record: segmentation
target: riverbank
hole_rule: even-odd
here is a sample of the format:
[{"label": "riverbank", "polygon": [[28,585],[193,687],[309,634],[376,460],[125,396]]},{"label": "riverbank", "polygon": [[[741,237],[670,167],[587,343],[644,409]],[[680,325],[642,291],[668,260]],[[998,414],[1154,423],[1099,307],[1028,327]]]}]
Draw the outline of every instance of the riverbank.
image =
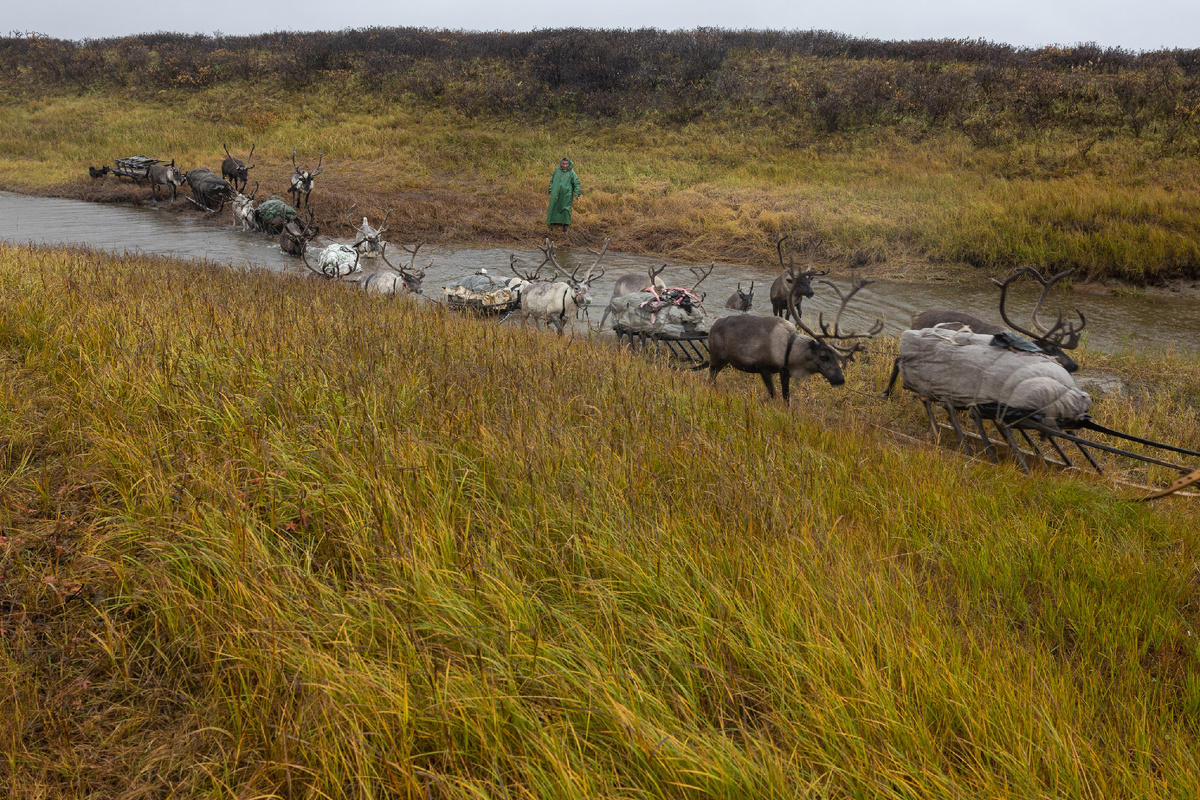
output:
[{"label": "riverbank", "polygon": [[196,90],[164,102],[152,98],[131,106],[104,92],[0,104],[0,188],[101,201],[145,202],[150,189],[88,178],[87,169],[136,152],[218,170],[225,145],[243,155],[256,144],[253,174],[262,194],[286,194],[293,145],[310,167],[322,153],[324,170],[311,197],[322,230],[349,233],[346,217],[378,216],[392,207],[391,228],[407,240],[506,247],[544,237],[545,187],[554,164],[565,154],[575,159],[584,189],[568,243],[594,246],[608,236],[619,250],[685,260],[775,265],[773,243],[776,230],[823,239],[819,263],[836,269],[907,280],[980,280],[1029,264],[1053,271],[1077,267],[1082,278],[1137,287],[1186,287],[1200,276],[1200,169],[1186,152],[1127,135],[1092,141],[1062,129],[988,148],[954,131],[877,129],[821,134],[723,119],[664,126],[645,121],[545,120],[536,123],[476,118],[406,100],[384,103],[365,98],[349,104],[333,85],[319,84],[305,94],[281,91],[255,99],[254,121],[212,114],[252,88],[223,86]]},{"label": "riverbank", "polygon": [[[0,738],[9,743],[5,783],[12,798],[145,794],[609,797],[800,797],[818,784],[830,795],[932,797],[1197,796],[1199,617],[1194,588],[1200,521],[1194,499],[1135,504],[1136,491],[1083,474],[1040,472],[1031,477],[930,446],[919,402],[872,397],[891,365],[882,341],[849,369],[845,388],[811,379],[796,388],[792,407],[765,402],[758,378],[726,371],[713,387],[702,374],[670,370],[597,338],[557,337],[317,282],[148,257],[0,245],[0,570]],[[1144,436],[1196,442],[1200,361],[1173,354],[1086,357],[1140,388],[1097,400],[1096,416]]]}]

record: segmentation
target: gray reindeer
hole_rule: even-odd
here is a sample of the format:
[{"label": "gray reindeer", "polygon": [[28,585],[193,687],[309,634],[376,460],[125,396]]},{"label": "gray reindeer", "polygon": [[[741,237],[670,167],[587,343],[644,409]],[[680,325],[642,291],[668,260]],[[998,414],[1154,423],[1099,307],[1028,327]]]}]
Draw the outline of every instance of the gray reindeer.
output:
[{"label": "gray reindeer", "polygon": [[157,164],[147,167],[147,177],[150,182],[152,190],[152,196],[157,202],[157,192],[160,185],[169,188],[172,204],[176,200],[178,188],[183,185],[185,179],[183,171],[175,166],[174,159],[168,164]]},{"label": "gray reindeer", "polygon": [[744,372],[760,375],[771,399],[775,398],[774,375],[780,375],[781,393],[785,403],[789,402],[790,378],[801,380],[815,373],[822,374],[834,387],[845,383],[843,369],[865,345],[861,340],[847,347],[836,343],[872,338],[883,330],[881,319],[866,334],[844,333],[840,330],[841,317],[850,299],[870,281],[854,281],[848,294],[844,294],[830,282],[826,281],[842,299],[831,330],[819,319],[820,333],[816,333],[801,322],[798,307],[791,309],[796,322],[777,316],[764,317],[747,315],[723,317],[714,322],[710,330],[707,343],[710,354],[709,369],[711,382],[715,383],[717,376],[727,365]]},{"label": "gray reindeer", "polygon": [[735,292],[725,303],[725,307],[738,311],[746,312],[750,311],[753,303],[754,283],[752,280],[748,292],[742,292],[740,281]]},{"label": "gray reindeer", "polygon": [[794,308],[798,315],[802,299],[814,297],[814,292],[811,285],[812,278],[827,275],[829,270],[821,272],[812,268],[816,253],[824,240],[809,238],[810,257],[808,269],[797,272],[793,255],[789,252],[789,263],[785,268],[783,257],[783,243],[791,237],[777,233],[776,244],[780,267],[785,271],[775,279],[770,289],[770,295],[773,315],[788,319]]},{"label": "gray reindeer", "polygon": [[231,155],[226,144],[222,143],[227,156],[222,163],[221,168],[222,178],[228,181],[238,193],[242,193],[248,182],[248,171],[254,167],[249,162],[253,154],[256,145],[252,144],[251,149],[245,161],[236,158]]}]

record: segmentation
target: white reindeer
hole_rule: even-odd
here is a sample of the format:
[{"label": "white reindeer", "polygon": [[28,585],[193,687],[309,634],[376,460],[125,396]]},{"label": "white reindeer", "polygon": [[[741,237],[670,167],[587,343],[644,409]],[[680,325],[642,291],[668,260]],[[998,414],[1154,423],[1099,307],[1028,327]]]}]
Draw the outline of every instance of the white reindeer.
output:
[{"label": "white reindeer", "polygon": [[[590,282],[604,273],[595,271],[608,247],[610,239],[606,238],[600,252],[589,250],[597,258],[581,280],[578,276],[579,267],[569,274],[555,261],[555,247],[547,237],[545,248],[538,247],[544,253],[544,261],[529,275],[516,274],[531,283],[521,290],[521,312],[522,320],[530,317],[549,326],[554,325],[561,336],[565,327],[569,311],[576,315],[591,303]],[[548,263],[560,279],[553,282],[538,280],[540,270]]]}]

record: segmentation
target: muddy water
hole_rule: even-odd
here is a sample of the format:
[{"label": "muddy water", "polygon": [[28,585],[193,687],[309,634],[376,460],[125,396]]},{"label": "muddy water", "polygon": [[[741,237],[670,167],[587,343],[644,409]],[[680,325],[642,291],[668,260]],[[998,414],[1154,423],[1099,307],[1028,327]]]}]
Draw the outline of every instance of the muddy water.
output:
[{"label": "muddy water", "polygon": [[[86,245],[115,252],[161,254],[263,268],[299,276],[308,274],[302,262],[281,252],[275,239],[230,227],[230,214],[171,213],[161,206],[108,206],[72,200],[30,197],[0,191],[0,240],[61,245]],[[1167,347],[1200,352],[1200,300],[1165,296],[1113,296],[1063,292],[1060,300],[1069,308],[1079,307],[1087,317],[1087,345],[1104,350],[1147,350]],[[996,290],[982,281],[977,285],[957,285],[879,282],[860,292],[847,315],[850,327],[865,327],[876,317],[884,319],[887,333],[902,331],[913,312],[936,308],[961,310],[998,322]],[[509,275],[509,254],[514,253],[528,265],[537,265],[542,255],[531,244],[528,250],[422,248],[420,265],[430,262],[424,282],[424,295],[431,300],[440,300],[442,286],[480,268]],[[770,314],[769,286],[777,270],[719,263],[701,288],[707,291],[706,309],[714,317],[732,313],[723,306],[740,282],[744,289],[755,281],[754,314]],[[607,273],[592,284],[595,307],[589,315],[591,323],[597,323],[616,277],[668,264],[662,276],[671,285],[692,286],[691,265],[612,251],[601,262]],[[816,297],[803,303],[805,319],[836,309],[837,300],[828,287],[818,287]],[[1036,293],[1027,287],[1013,296],[1010,317],[1026,321]],[[584,250],[563,248],[558,259],[564,267],[587,266],[594,259]],[[836,283],[844,289],[847,283],[843,275]],[[587,320],[576,323],[582,329]]]}]

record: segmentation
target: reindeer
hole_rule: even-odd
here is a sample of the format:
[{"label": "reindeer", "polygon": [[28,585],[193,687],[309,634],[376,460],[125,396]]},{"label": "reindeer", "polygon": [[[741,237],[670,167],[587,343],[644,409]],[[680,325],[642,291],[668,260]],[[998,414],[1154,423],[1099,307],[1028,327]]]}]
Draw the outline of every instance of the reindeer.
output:
[{"label": "reindeer", "polygon": [[789,264],[785,268],[783,261],[783,243],[790,237],[777,233],[776,244],[780,267],[785,271],[775,279],[770,289],[770,295],[773,315],[788,318],[793,306],[798,312],[803,298],[812,298],[814,294],[811,284],[811,278],[827,275],[829,271],[820,272],[812,269],[813,262],[823,240],[809,238],[810,256],[808,269],[800,272],[796,271],[793,255],[789,252]]},{"label": "reindeer", "polygon": [[407,268],[403,266],[396,267],[386,257],[386,243],[382,246],[379,255],[388,266],[389,270],[380,270],[364,273],[356,277],[355,281],[360,288],[367,292],[393,297],[409,294],[420,294],[422,280],[428,267],[432,265],[432,262],[419,270],[415,269],[415,259],[420,248],[424,245],[423,241],[410,248],[401,244],[402,249],[411,255]]},{"label": "reindeer", "polygon": [[[969,327],[975,334],[994,335],[1014,331],[1028,338],[1047,355],[1051,356],[1071,374],[1079,369],[1079,364],[1064,351],[1074,349],[1078,346],[1080,334],[1087,324],[1082,312],[1076,309],[1080,321],[1078,325],[1066,322],[1060,309],[1055,323],[1048,328],[1039,321],[1038,314],[1053,285],[1073,273],[1074,269],[1062,272],[1048,279],[1032,267],[1023,267],[1013,272],[1001,281],[992,279],[993,284],[1001,288],[999,314],[1009,328],[1002,327],[962,312],[952,311],[925,311],[914,315],[911,320],[911,329],[931,328],[940,325],[954,329]],[[1037,333],[1014,324],[1007,316],[1006,301],[1008,287],[1023,274],[1028,274],[1041,284],[1043,289],[1032,313],[1032,321]]]},{"label": "reindeer", "polygon": [[323,157],[323,151],[320,151],[318,167],[311,172],[295,164],[296,148],[293,147],[292,160],[294,171],[290,179],[290,187],[289,191],[293,197],[293,206],[299,208],[301,195],[304,199],[304,205],[307,207],[313,186],[314,178],[323,171],[321,164]]},{"label": "reindeer", "polygon": [[[393,209],[388,208],[378,230],[368,224],[368,218],[364,215],[362,223],[356,230],[355,248],[363,257],[374,257],[382,253],[383,249],[386,245],[382,241],[382,235],[388,230],[387,221]],[[347,217],[349,212],[348,208]]]},{"label": "reindeer", "polygon": [[[611,239],[606,238],[600,251],[587,250],[597,258],[581,280],[578,276],[579,267],[569,274],[556,262],[554,244],[547,238],[545,248],[537,248],[545,254],[542,263],[529,275],[522,274],[515,269],[515,258],[509,262],[518,278],[531,282],[521,290],[521,310],[522,320],[531,317],[546,323],[548,327],[553,323],[561,336],[565,327],[567,312],[572,309],[577,313],[591,304],[590,282],[602,276],[604,271],[595,272],[608,247]],[[548,263],[560,279],[553,282],[539,280],[540,271]]]},{"label": "reindeer", "polygon": [[257,145],[253,144],[245,162],[231,155],[226,144],[222,143],[227,156],[222,163],[221,170],[222,178],[228,180],[237,192],[241,193],[248,182],[248,171],[254,167],[249,162]]},{"label": "reindeer", "polygon": [[872,338],[884,329],[881,319],[865,334],[840,332],[840,320],[849,300],[871,281],[853,281],[850,293],[844,294],[831,282],[826,281],[840,297],[841,301],[831,332],[819,316],[820,334],[814,332],[801,321],[798,304],[793,306],[792,314],[796,322],[777,316],[763,317],[746,315],[722,317],[714,322],[709,332],[707,343],[710,354],[709,369],[711,381],[715,384],[717,375],[727,366],[746,372],[760,375],[771,399],[775,398],[774,375],[779,373],[783,400],[790,404],[789,390],[791,377],[802,380],[812,374],[820,373],[834,386],[841,386],[845,380],[843,370],[853,359],[855,353],[865,349],[865,344],[859,340],[847,348],[833,343]]},{"label": "reindeer", "polygon": [[609,304],[606,308],[597,329],[602,328],[606,319],[612,311],[612,300],[625,295],[638,292],[647,291],[650,286],[661,292],[666,290],[666,283],[658,277],[668,265],[664,264],[657,269],[648,266],[646,277],[639,273],[622,275],[616,279]]},{"label": "reindeer", "polygon": [[232,200],[233,223],[235,227],[240,222],[242,227],[242,231],[245,232],[251,229],[259,230],[260,226],[253,201],[256,197],[259,184],[256,181],[256,187],[252,194],[247,196],[239,192]]},{"label": "reindeer", "polygon": [[752,280],[748,292],[742,292],[740,281],[734,294],[729,297],[724,306],[737,311],[747,312],[751,309],[753,300],[754,284]]},{"label": "reindeer", "polygon": [[178,187],[182,186],[185,180],[183,171],[175,166],[174,159],[168,164],[157,164],[147,167],[147,176],[150,182],[152,190],[152,196],[157,202],[157,193],[159,185],[169,187],[172,204],[176,200]]},{"label": "reindeer", "polygon": [[297,256],[302,256],[309,242],[319,234],[317,226],[313,223],[314,215],[312,210],[308,209],[307,219],[302,226],[298,219],[290,221],[285,225],[279,235],[280,248],[284,253]]}]

